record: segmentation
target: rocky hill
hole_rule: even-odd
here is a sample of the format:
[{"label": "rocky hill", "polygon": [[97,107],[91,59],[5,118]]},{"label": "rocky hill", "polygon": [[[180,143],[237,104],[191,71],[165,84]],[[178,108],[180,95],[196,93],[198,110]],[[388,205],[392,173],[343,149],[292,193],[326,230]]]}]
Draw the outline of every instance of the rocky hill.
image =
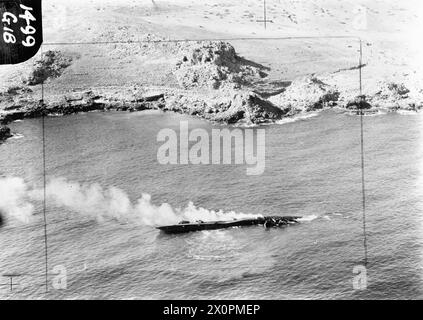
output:
[{"label": "rocky hill", "polygon": [[[363,92],[370,108],[421,110],[423,103],[421,57],[422,51],[415,40],[421,23],[417,2],[407,1],[400,5],[393,1],[387,1],[382,4],[366,0],[360,8],[365,11],[366,24],[364,29],[357,28],[357,4],[352,1],[268,1],[268,13],[273,22],[265,29],[256,22],[262,13],[262,3],[251,0],[235,3],[219,0],[212,0],[206,3],[188,0],[162,1],[99,0],[83,1],[45,0],[44,5],[44,26],[45,40],[44,53],[21,65],[0,67],[0,121],[4,124],[17,119],[45,114],[67,114],[81,111],[100,110],[121,110],[134,111],[152,109],[180,112],[224,123],[264,123],[302,113],[334,107],[349,109],[357,107],[358,85],[358,43],[356,37],[363,38]],[[308,38],[322,35],[342,35],[352,37],[347,39]],[[395,27],[384,20],[387,16],[396,21]],[[41,83],[44,83],[44,100],[41,104]],[[200,40],[199,39],[231,38],[236,40]],[[288,40],[276,39],[288,35]]]}]

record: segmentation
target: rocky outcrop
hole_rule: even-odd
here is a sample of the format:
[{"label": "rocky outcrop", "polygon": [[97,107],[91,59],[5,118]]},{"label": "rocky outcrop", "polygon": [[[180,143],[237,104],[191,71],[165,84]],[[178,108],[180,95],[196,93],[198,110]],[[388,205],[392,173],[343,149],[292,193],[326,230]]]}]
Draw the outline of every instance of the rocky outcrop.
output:
[{"label": "rocky outcrop", "polygon": [[201,117],[211,121],[230,124],[236,123],[241,121],[248,123],[256,124],[268,122],[280,119],[287,114],[287,110],[280,109],[268,101],[264,99],[257,94],[252,92],[234,91],[226,91],[228,92],[211,93],[207,94],[201,93],[186,92],[172,95],[167,97],[164,110],[184,113]]},{"label": "rocky outcrop", "polygon": [[303,112],[307,112],[311,111],[320,110],[326,107],[335,106],[339,100],[340,94],[337,88],[331,86],[313,76],[295,81],[281,93],[268,99],[275,105],[282,109],[290,109],[290,114],[293,115]]},{"label": "rocky outcrop", "polygon": [[345,109],[354,111],[363,110],[367,112],[375,113],[380,110],[391,111],[389,112],[401,110],[418,112],[418,111],[423,109],[423,92],[414,92],[407,88],[405,84],[401,83],[387,82],[383,82],[378,85],[376,90],[372,91],[366,95],[354,97],[355,98],[343,98],[343,103],[340,104]]},{"label": "rocky outcrop", "polygon": [[200,88],[219,89],[224,87],[229,88],[239,88],[244,85],[250,84],[252,80],[266,77],[265,67],[247,60],[237,55],[233,46],[227,42],[217,41],[211,42],[201,42],[190,44],[182,51],[180,59],[176,67],[175,74],[180,86],[185,89]]},{"label": "rocky outcrop", "polygon": [[264,81],[268,68],[240,57],[230,43],[219,41],[177,43],[167,42],[162,39],[147,38],[153,42],[144,44],[140,48],[140,53],[148,63],[148,57],[160,55],[162,49],[168,52],[167,58],[171,57],[169,67],[177,78],[165,85],[145,87],[140,85],[109,87],[92,86],[97,89],[77,91],[73,88],[62,88],[62,93],[56,96],[54,91],[45,94],[45,101],[40,101],[40,87],[30,87],[61,76],[72,63],[74,59],[69,55],[57,50],[47,51],[40,60],[37,60],[24,86],[14,86],[0,94],[0,124],[6,125],[15,120],[38,117],[45,115],[66,115],[83,112],[113,110],[133,112],[154,109],[177,112],[199,117],[215,122],[230,124],[238,123],[259,124],[277,121],[283,118],[336,106],[354,111],[361,110],[373,111],[388,106],[392,109],[418,110],[423,108],[423,102],[418,104],[405,84],[387,83],[376,93],[362,97],[354,98],[355,92],[347,96],[346,91],[341,94],[336,86],[327,83],[336,83],[327,78],[323,81],[315,76],[308,77],[291,82],[273,81]]},{"label": "rocky outcrop", "polygon": [[26,118],[34,118],[51,115],[68,115],[82,112],[114,110],[121,111],[141,111],[151,109],[164,109],[164,93],[158,92],[149,92],[135,93],[128,90],[123,90],[119,93],[106,91],[102,92],[95,92],[90,90],[81,92],[74,92],[61,96],[49,96],[49,99],[43,102],[30,95],[13,97],[8,96],[4,101],[0,101],[0,123],[5,125],[13,121],[20,120]]},{"label": "rocky outcrop", "polygon": [[48,50],[40,59],[35,61],[33,68],[24,83],[28,85],[32,86],[43,83],[50,78],[56,78],[61,76],[65,69],[69,67],[72,63],[73,58],[59,51],[55,50]]},{"label": "rocky outcrop", "polygon": [[0,126],[0,143],[11,137],[12,137],[11,131],[10,128],[9,128],[5,126]]},{"label": "rocky outcrop", "polygon": [[369,103],[374,107],[379,108],[383,108],[393,110],[404,110],[417,111],[423,108],[423,94],[413,94],[410,89],[408,89],[404,83],[385,82],[380,85],[380,90],[374,94],[368,97]]},{"label": "rocky outcrop", "polygon": [[185,48],[181,49],[180,58],[176,66],[174,73],[182,90],[173,90],[167,94],[163,110],[179,112],[201,117],[211,121],[232,124],[240,121],[257,124],[282,118],[286,113],[284,108],[279,108],[256,93],[250,92],[248,87],[253,83],[261,80],[268,75],[265,72],[268,68],[240,57],[232,45],[226,42],[216,41],[203,42],[188,43]]},{"label": "rocky outcrop", "polygon": [[[0,94],[0,124],[6,125],[15,120],[40,117],[44,115],[67,115],[82,112],[115,110],[132,112],[155,109],[156,110],[171,111],[200,117],[207,120],[227,124],[243,123],[248,124],[258,124],[269,123],[301,113],[319,110],[337,105],[351,111],[364,110],[368,112],[378,111],[374,101],[383,97],[384,101],[388,99],[386,94],[379,93],[375,96],[359,97],[346,101],[339,99],[339,92],[314,77],[305,81],[295,82],[282,93],[266,99],[254,92],[239,89],[203,90],[181,90],[164,88],[151,90],[144,88],[91,90],[79,92],[70,92],[65,95],[53,96],[49,95],[47,100],[43,102],[38,100],[38,95],[32,93],[24,88],[12,88]],[[400,97],[391,98],[395,101],[408,101],[406,90],[400,88],[395,92]],[[401,107],[417,111],[420,107],[413,109],[411,103]],[[4,128],[4,136],[8,135]]]},{"label": "rocky outcrop", "polygon": [[253,93],[248,93],[241,96],[242,97],[242,101],[246,103],[245,107],[247,111],[248,120],[252,123],[256,124],[266,122],[278,120],[285,116],[289,114],[290,108],[279,108],[269,101],[264,99],[257,94]]},{"label": "rocky outcrop", "polygon": [[359,96],[354,99],[350,101],[348,101],[345,107],[346,109],[351,110],[369,110],[373,108],[373,107],[370,103],[366,101],[366,96]]}]

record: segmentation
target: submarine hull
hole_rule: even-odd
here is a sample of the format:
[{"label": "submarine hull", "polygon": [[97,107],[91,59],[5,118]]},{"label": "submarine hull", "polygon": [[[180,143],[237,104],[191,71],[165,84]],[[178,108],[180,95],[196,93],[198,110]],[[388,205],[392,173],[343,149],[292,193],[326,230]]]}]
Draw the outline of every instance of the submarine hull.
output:
[{"label": "submarine hull", "polygon": [[268,228],[275,227],[280,227],[287,226],[293,224],[299,223],[298,220],[302,217],[259,217],[261,218],[248,219],[244,219],[229,221],[202,222],[196,223],[182,223],[177,225],[173,225],[158,227],[156,228],[167,234],[179,234],[209,230],[215,230],[233,228],[238,227],[242,227],[262,225]]}]

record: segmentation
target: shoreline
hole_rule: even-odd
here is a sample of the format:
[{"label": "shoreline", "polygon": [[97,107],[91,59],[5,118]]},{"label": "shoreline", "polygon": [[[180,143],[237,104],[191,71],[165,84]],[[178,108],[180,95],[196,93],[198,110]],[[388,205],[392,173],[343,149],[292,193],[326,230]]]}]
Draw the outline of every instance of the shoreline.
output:
[{"label": "shoreline", "polygon": [[[54,49],[45,52],[42,57],[25,64],[26,72],[22,73],[18,82],[10,83],[8,87],[0,92],[0,125],[5,126],[14,121],[45,116],[66,115],[94,111],[123,111],[132,112],[148,110],[158,110],[196,116],[211,122],[230,125],[243,124],[251,126],[273,123],[299,115],[305,115],[327,109],[338,108],[352,114],[376,114],[382,110],[388,112],[402,111],[407,112],[418,112],[423,109],[423,90],[416,81],[407,82],[403,79],[385,80],[381,77],[373,78],[372,82],[367,84],[365,92],[360,97],[358,91],[358,69],[369,75],[373,72],[368,63],[348,68],[309,74],[300,78],[287,80],[284,73],[268,60],[265,64],[259,57],[247,58],[241,55],[231,43],[223,41],[198,41],[185,44],[168,42],[159,35],[147,34],[145,43],[139,48],[116,45],[108,55],[95,56],[83,50],[73,52]],[[125,66],[118,71],[115,61],[125,61]],[[95,65],[101,61],[102,68]],[[7,139],[5,132],[3,140]]]},{"label": "shoreline", "polygon": [[[296,115],[306,115],[310,113],[336,107],[352,113],[376,113],[380,110],[395,111],[418,111],[423,109],[423,89],[410,82],[410,90],[399,78],[397,82],[375,79],[362,96],[358,95],[357,81],[358,72],[356,67],[340,71],[309,75],[288,81],[269,66],[248,59],[240,55],[231,43],[222,41],[198,41],[184,45],[166,42],[158,36],[149,34],[140,54],[143,60],[129,62],[134,70],[121,70],[119,85],[113,85],[109,80],[118,75],[114,72],[107,77],[98,74],[92,57],[82,62],[81,53],[62,51],[55,49],[45,52],[43,58],[35,59],[19,82],[0,92],[0,125],[6,125],[13,121],[50,115],[64,115],[94,111],[125,111],[132,112],[148,110],[170,111],[197,117],[213,122],[230,125],[235,124],[258,125],[278,122]],[[88,82],[80,82],[83,76],[75,72],[75,68],[83,68],[89,78]],[[367,64],[362,64],[362,71],[369,72]],[[128,53],[130,58],[134,60],[135,53]],[[158,60],[158,55],[167,58]],[[139,78],[133,83],[132,77]]]},{"label": "shoreline", "polygon": [[[359,116],[362,110],[365,116],[372,116],[393,113],[421,113],[423,105],[416,108],[386,107],[376,107],[370,106],[362,109],[353,107],[359,105],[354,103],[346,104],[338,103],[331,105],[320,106],[314,109],[298,112],[280,112],[270,115],[261,115],[251,117],[245,107],[241,110],[235,110],[224,115],[210,113],[205,109],[200,110],[187,106],[183,108],[173,102],[175,94],[161,93],[148,94],[141,96],[124,97],[118,98],[100,94],[95,94],[92,90],[74,93],[70,96],[64,96],[46,102],[31,100],[24,99],[28,105],[20,107],[13,107],[6,112],[0,113],[0,143],[14,136],[8,125],[16,121],[38,118],[43,116],[54,117],[91,112],[109,112],[113,111],[130,112],[136,112],[154,110],[165,112],[172,112],[197,117],[204,120],[224,125],[248,126],[246,127],[274,124],[295,121],[296,117],[300,118],[305,117],[328,110],[335,110],[355,116]],[[244,93],[249,97],[255,97],[261,102],[269,101],[256,94],[250,92]]]},{"label": "shoreline", "polygon": [[[301,101],[296,105],[289,104],[289,107],[281,107],[272,102],[275,95],[267,99],[251,90],[230,90],[208,94],[191,91],[162,88],[153,88],[148,92],[135,94],[122,87],[121,91],[111,90],[88,90],[50,97],[46,100],[35,100],[31,95],[18,93],[8,97],[6,93],[0,93],[0,97],[7,97],[0,101],[0,106],[7,100],[8,105],[0,109],[0,125],[5,127],[13,121],[50,116],[60,116],[95,111],[116,111],[133,112],[149,110],[156,110],[196,116],[205,120],[227,125],[244,123],[248,125],[256,125],[272,123],[289,119],[297,115],[306,116],[315,112],[330,109],[336,109],[359,115],[361,109],[366,114],[371,114],[397,112],[420,112],[423,108],[423,103],[417,103],[401,98],[386,105],[380,106],[373,105],[374,97],[367,98],[363,104],[359,97],[351,101],[347,101],[343,98],[328,99],[323,102],[321,96],[309,101],[307,107],[301,106]],[[207,104],[221,106],[212,110]],[[399,104],[405,101],[405,105]],[[5,130],[3,136],[7,136]]]},{"label": "shoreline", "polygon": [[232,122],[232,116],[228,118],[218,117],[214,119],[202,113],[173,107],[166,104],[166,94],[160,94],[146,95],[140,99],[126,99],[118,100],[99,95],[93,95],[93,91],[84,91],[86,92],[74,93],[77,96],[66,101],[71,105],[61,104],[55,102],[45,103],[44,108],[41,101],[31,101],[28,106],[16,109],[6,113],[0,114],[0,144],[15,136],[15,135],[8,126],[12,123],[29,119],[34,119],[41,118],[43,115],[47,117],[58,117],[93,112],[125,112],[129,113],[147,111],[168,112],[172,112],[198,118],[203,120],[222,125],[233,125],[239,127],[248,127],[266,125],[291,123],[299,120],[314,117],[325,111],[333,111],[354,116],[360,116],[362,111],[364,116],[372,116],[385,115],[393,113],[406,115],[413,114],[418,114],[422,112],[423,106],[413,109],[409,108],[389,107],[371,107],[367,109],[353,108],[340,104],[290,114],[286,113],[281,116],[272,119],[266,118],[255,119],[255,122],[248,122],[243,118],[238,121]]}]

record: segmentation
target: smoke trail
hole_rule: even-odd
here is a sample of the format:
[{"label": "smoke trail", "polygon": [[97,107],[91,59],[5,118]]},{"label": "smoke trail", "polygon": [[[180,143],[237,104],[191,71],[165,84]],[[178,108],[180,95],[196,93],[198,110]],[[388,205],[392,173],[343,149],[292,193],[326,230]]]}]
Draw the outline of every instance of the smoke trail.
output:
[{"label": "smoke trail", "polygon": [[[226,213],[222,211],[218,212],[196,207],[193,203],[189,203],[187,207],[182,209],[174,209],[169,204],[155,205],[151,202],[151,195],[145,194],[134,204],[123,190],[113,187],[103,188],[98,184],[82,184],[75,182],[70,182],[63,178],[58,178],[49,182],[46,188],[47,203],[56,207],[65,208],[73,212],[100,220],[111,219],[151,226],[174,224],[178,223],[182,220],[195,221],[199,220],[206,221],[212,221],[224,219],[247,218],[257,217],[259,215],[249,215],[232,212]],[[33,202],[43,202],[43,189],[29,188],[21,178],[9,178],[0,180],[0,210],[5,212],[7,216],[14,217],[22,221],[27,222],[34,212]],[[4,197],[3,189],[8,191]]]},{"label": "smoke trail", "polygon": [[32,215],[34,210],[34,206],[28,200],[28,194],[29,190],[23,179],[19,178],[0,178],[0,212],[3,212],[6,216],[10,216],[14,217],[20,221],[27,223]]}]

